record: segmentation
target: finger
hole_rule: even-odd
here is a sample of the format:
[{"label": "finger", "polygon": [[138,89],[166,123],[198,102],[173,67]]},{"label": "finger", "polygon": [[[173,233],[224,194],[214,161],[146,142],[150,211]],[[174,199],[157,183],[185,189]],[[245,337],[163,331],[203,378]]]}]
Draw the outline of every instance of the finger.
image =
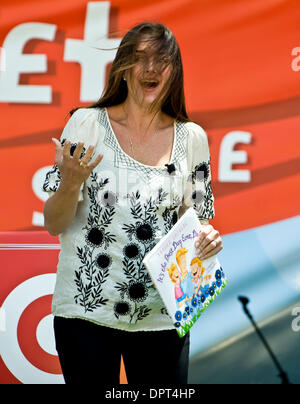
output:
[{"label": "finger", "polygon": [[195,243],[196,244],[194,244],[196,248],[200,247],[200,245],[202,241],[203,235],[202,236],[202,231],[200,231],[200,232],[196,238]]},{"label": "finger", "polygon": [[204,252],[202,251],[206,251],[205,249],[213,242],[219,243],[221,242],[221,238],[220,237],[219,232],[213,229],[209,234],[205,236],[200,244],[197,248],[197,254],[199,254],[199,255]]},{"label": "finger", "polygon": [[202,228],[200,233],[198,237],[199,247],[203,243],[205,239],[213,229],[214,228],[210,225],[202,225]]},{"label": "finger", "polygon": [[92,171],[102,160],[103,159],[103,155],[101,154],[99,154],[93,162],[88,166],[91,170]]},{"label": "finger", "polygon": [[200,243],[199,248],[203,250],[211,241],[216,240],[219,236],[219,234],[211,225],[207,228],[206,228],[202,235],[202,237]]},{"label": "finger", "polygon": [[197,238],[196,237],[195,245],[196,249],[199,249],[202,242],[205,236],[202,231],[201,232]]},{"label": "finger", "polygon": [[200,257],[203,257],[217,248],[217,242],[213,240],[205,246],[201,251]]},{"label": "finger", "polygon": [[79,160],[81,156],[84,145],[84,143],[82,142],[78,142],[78,143],[75,149],[73,154],[73,158]]},{"label": "finger", "polygon": [[70,141],[66,141],[64,144],[63,151],[63,158],[66,159],[70,159],[70,155],[71,143]]},{"label": "finger", "polygon": [[94,146],[90,145],[87,150],[85,154],[82,158],[81,161],[86,164],[90,161],[91,158],[94,151]]},{"label": "finger", "polygon": [[204,260],[214,255],[215,255],[223,249],[221,240],[218,241],[214,240],[211,243],[204,248],[199,256],[199,258],[203,259]]},{"label": "finger", "polygon": [[195,241],[195,247],[198,248],[199,248],[204,239],[207,235],[208,234],[207,230],[204,230],[202,229],[197,237]]},{"label": "finger", "polygon": [[52,138],[52,140],[55,146],[55,159],[54,157],[55,164],[59,164],[61,161],[63,153],[63,150],[60,142],[56,138]]},{"label": "finger", "polygon": [[218,253],[218,251],[212,250],[205,255],[206,256],[201,257],[201,261],[202,259],[203,261],[214,256]]},{"label": "finger", "polygon": [[52,138],[52,140],[55,146],[55,149],[60,150],[62,150],[62,148],[61,144],[59,140],[55,138]]}]

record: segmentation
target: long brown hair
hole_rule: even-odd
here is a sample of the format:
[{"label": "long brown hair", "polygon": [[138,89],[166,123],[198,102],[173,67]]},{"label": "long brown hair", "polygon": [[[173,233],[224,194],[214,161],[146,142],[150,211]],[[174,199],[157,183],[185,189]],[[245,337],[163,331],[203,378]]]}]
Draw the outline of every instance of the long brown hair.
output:
[{"label": "long brown hair", "polygon": [[[185,122],[190,121],[186,111],[184,90],[182,61],[179,47],[175,37],[168,27],[162,24],[149,22],[145,22],[136,26],[126,33],[121,42],[116,55],[109,72],[108,81],[103,94],[98,101],[83,108],[100,108],[113,106],[121,104],[126,100],[128,93],[127,83],[123,79],[125,71],[130,71],[135,64],[136,50],[141,39],[146,37],[146,41],[154,45],[155,51],[157,55],[164,58],[172,67],[169,79],[158,100],[155,101],[153,107],[160,105],[160,109],[168,115],[180,121]],[[71,115],[78,109],[83,107],[78,107],[73,109],[69,113]]]}]

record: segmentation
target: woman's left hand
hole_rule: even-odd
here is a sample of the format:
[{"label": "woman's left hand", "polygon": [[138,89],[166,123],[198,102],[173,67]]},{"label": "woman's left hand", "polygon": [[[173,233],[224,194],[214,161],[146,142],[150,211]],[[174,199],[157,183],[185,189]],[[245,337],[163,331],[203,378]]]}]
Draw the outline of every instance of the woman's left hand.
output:
[{"label": "woman's left hand", "polygon": [[220,252],[223,247],[222,240],[218,231],[214,229],[212,225],[208,224],[203,224],[201,233],[200,233],[195,242],[196,251],[198,256],[202,260],[206,259]]}]

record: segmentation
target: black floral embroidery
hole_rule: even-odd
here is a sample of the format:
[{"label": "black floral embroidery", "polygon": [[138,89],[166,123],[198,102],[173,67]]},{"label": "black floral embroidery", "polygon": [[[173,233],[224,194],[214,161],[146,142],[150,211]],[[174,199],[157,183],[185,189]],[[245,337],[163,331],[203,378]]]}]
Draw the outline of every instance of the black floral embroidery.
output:
[{"label": "black floral embroidery", "polygon": [[103,270],[109,268],[112,262],[112,261],[111,257],[107,254],[103,253],[100,253],[96,258],[95,262],[98,267],[99,268]]},{"label": "black floral embroidery", "polygon": [[57,165],[55,164],[52,168],[46,175],[45,180],[43,184],[43,190],[47,192],[47,191],[51,191],[56,192],[59,186],[61,179],[61,175]]},{"label": "black floral embroidery", "polygon": [[134,223],[124,224],[122,228],[128,236],[129,242],[123,249],[124,257],[122,263],[123,272],[126,278],[126,282],[117,283],[115,287],[120,294],[121,301],[125,303],[127,299],[131,302],[131,308],[128,313],[130,323],[136,323],[149,315],[152,310],[145,304],[140,304],[147,300],[150,288],[155,288],[149,274],[143,264],[142,261],[145,256],[156,245],[156,235],[159,230],[157,212],[161,204],[166,198],[168,194],[159,188],[157,198],[150,197],[146,199],[144,203],[141,202],[141,195],[138,191],[129,195],[130,205],[130,212]]},{"label": "black floral embroidery", "polygon": [[209,219],[213,218],[215,213],[214,208],[214,199],[212,191],[211,182],[210,180],[206,186],[206,195],[204,203],[204,216],[200,216],[200,212],[198,212],[198,216],[201,217]]},{"label": "black floral embroidery", "polygon": [[141,252],[140,247],[135,243],[132,243],[128,244],[124,247],[123,252],[124,256],[128,258],[130,260],[138,259],[139,256]]},{"label": "black floral embroidery", "polygon": [[[58,167],[55,163],[52,168],[46,175],[45,180],[43,184],[43,190],[47,192],[47,191],[51,191],[56,192],[59,186],[61,179],[61,175]],[[70,151],[70,155],[73,156],[74,151],[77,146],[77,143],[71,143]],[[87,150],[83,147],[81,155],[81,159],[83,157],[86,151]],[[62,146],[64,145],[67,139],[63,138],[60,142]]]},{"label": "black floral embroidery", "polygon": [[138,223],[135,229],[135,236],[137,239],[143,243],[147,243],[152,241],[155,232],[151,224],[147,223]]},{"label": "black floral embroidery", "polygon": [[79,270],[75,272],[75,282],[77,289],[79,293],[74,298],[76,304],[80,304],[85,310],[85,312],[91,312],[98,307],[106,304],[108,300],[102,298],[102,286],[108,276],[108,268],[101,270],[97,269],[93,264],[92,257],[92,253],[87,246],[84,246],[84,249],[77,247],[77,254],[82,264],[79,268]]},{"label": "black floral embroidery", "polygon": [[193,204],[199,204],[204,200],[204,196],[205,196],[204,192],[200,190],[196,190],[192,192],[192,198],[191,196]]},{"label": "black floral embroidery", "polygon": [[211,186],[210,160],[207,162],[203,162],[195,166],[191,174],[188,178],[188,181],[192,183],[193,187],[192,188],[191,199],[192,205],[197,213],[198,217],[201,218],[210,219],[214,217],[214,199]]},{"label": "black floral embroidery", "polygon": [[86,236],[85,235],[86,241],[91,247],[96,246],[98,247],[102,245],[104,240],[104,234],[103,230],[99,229],[96,227],[92,227],[88,232]]},{"label": "black floral embroidery", "polygon": [[135,309],[132,315],[132,317],[133,319],[136,314],[136,324],[139,321],[143,320],[145,318],[150,314],[151,311],[152,310],[145,305],[143,305],[139,307],[137,306],[135,306]]},{"label": "black floral embroidery", "polygon": [[140,302],[145,301],[148,295],[148,291],[146,285],[142,282],[131,280],[133,281],[130,281],[127,291],[128,296],[130,300],[132,300],[134,302]]},{"label": "black floral embroidery", "polygon": [[101,206],[97,200],[98,192],[103,189],[108,185],[108,179],[98,179],[96,175],[92,171],[91,176],[91,184],[88,188],[88,192],[90,203],[90,211],[87,220],[87,225],[82,228],[86,231],[85,237],[86,243],[83,248],[77,247],[77,255],[80,260],[82,265],[80,266],[78,271],[75,271],[75,283],[77,287],[78,294],[74,297],[76,304],[80,304],[84,308],[85,312],[91,312],[101,306],[106,304],[108,300],[102,297],[102,288],[109,274],[109,268],[113,260],[108,253],[98,252],[99,246],[106,251],[111,243],[116,241],[116,236],[108,231],[109,226],[112,222],[115,211],[115,207],[110,205]]},{"label": "black floral embroidery", "polygon": [[114,306],[114,311],[115,315],[119,320],[119,316],[124,316],[128,315],[131,309],[131,306],[126,302],[120,301],[122,302],[117,302]]},{"label": "black floral embroidery", "polygon": [[[77,143],[71,143],[70,152],[70,154],[72,157],[77,146]],[[80,158],[82,158],[84,155],[86,151],[85,147],[83,147]],[[60,142],[63,147],[64,145],[67,140],[68,139],[63,138]]]},{"label": "black floral embroidery", "polygon": [[98,179],[96,174],[92,172],[90,176],[92,181],[91,187],[88,187],[88,193],[90,201],[90,211],[87,219],[88,225],[82,228],[87,231],[85,238],[88,244],[92,247],[96,247],[103,246],[106,250],[111,243],[116,241],[116,236],[108,232],[107,229],[112,222],[115,211],[115,206],[107,204],[103,206],[99,203],[97,199],[99,191],[103,189],[107,185],[109,181],[108,179]]},{"label": "black floral embroidery", "polygon": [[175,195],[173,200],[173,204],[170,206],[165,208],[162,214],[162,217],[164,221],[165,234],[167,234],[172,228],[178,220],[178,211],[181,204],[181,198],[177,195]]},{"label": "black floral embroidery", "polygon": [[191,178],[194,184],[196,180],[197,181],[201,181],[202,180],[207,181],[209,177],[210,173],[210,170],[209,166],[210,162],[206,163],[207,162],[202,162],[202,163],[196,166],[192,172],[191,177]]},{"label": "black floral embroidery", "polygon": [[168,315],[169,316],[168,312],[166,308],[167,307],[163,307],[162,309],[161,307],[161,311],[160,309],[161,314]]}]

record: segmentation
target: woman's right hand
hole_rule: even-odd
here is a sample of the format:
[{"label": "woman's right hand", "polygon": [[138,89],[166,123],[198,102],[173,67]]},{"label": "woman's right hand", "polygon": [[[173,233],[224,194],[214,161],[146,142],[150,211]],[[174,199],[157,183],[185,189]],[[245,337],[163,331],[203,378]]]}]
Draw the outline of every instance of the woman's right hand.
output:
[{"label": "woman's right hand", "polygon": [[66,186],[75,188],[80,187],[83,182],[87,179],[94,168],[102,161],[103,155],[99,154],[95,160],[90,164],[88,164],[93,154],[94,150],[94,146],[89,146],[86,152],[82,158],[80,158],[84,146],[84,142],[78,142],[72,157],[70,153],[71,145],[71,141],[66,141],[62,147],[61,143],[55,138],[51,138],[55,145],[55,164],[57,165],[61,175],[61,182]]}]

